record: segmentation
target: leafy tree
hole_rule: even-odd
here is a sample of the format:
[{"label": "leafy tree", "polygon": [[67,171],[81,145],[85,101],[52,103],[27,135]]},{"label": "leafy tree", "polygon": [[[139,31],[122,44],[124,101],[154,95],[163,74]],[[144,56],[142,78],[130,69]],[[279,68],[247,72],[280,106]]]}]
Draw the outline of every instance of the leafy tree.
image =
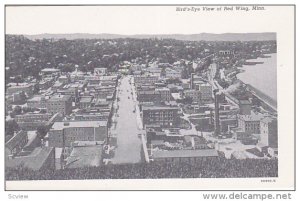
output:
[{"label": "leafy tree", "polygon": [[36,84],[35,86],[34,84],[33,93],[36,94],[39,92],[40,88],[38,84]]},{"label": "leafy tree", "polygon": [[182,79],[186,79],[189,78],[189,72],[187,67],[184,67],[182,71],[182,76],[181,74]]},{"label": "leafy tree", "polygon": [[185,97],[182,99],[177,101],[177,102],[182,103],[186,105],[188,105],[192,104],[193,100],[193,98],[191,97]]},{"label": "leafy tree", "polygon": [[37,133],[40,139],[43,139],[46,135],[49,129],[47,126],[43,125],[39,126],[37,129]]},{"label": "leafy tree", "polygon": [[22,113],[22,107],[17,105],[17,106],[14,107],[13,111],[15,115],[18,115]]},{"label": "leafy tree", "polygon": [[14,120],[8,120],[10,121],[6,121],[5,124],[5,135],[8,136],[8,135],[13,136],[15,131],[18,131],[20,129],[16,121]]}]

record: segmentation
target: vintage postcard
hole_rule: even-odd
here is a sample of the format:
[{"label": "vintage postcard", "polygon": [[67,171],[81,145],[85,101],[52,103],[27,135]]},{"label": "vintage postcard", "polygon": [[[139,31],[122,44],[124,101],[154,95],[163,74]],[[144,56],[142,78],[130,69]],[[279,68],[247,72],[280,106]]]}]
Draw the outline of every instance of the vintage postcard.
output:
[{"label": "vintage postcard", "polygon": [[5,5],[5,91],[5,190],[293,190],[295,186],[295,47],[295,7],[290,5],[81,5]]}]

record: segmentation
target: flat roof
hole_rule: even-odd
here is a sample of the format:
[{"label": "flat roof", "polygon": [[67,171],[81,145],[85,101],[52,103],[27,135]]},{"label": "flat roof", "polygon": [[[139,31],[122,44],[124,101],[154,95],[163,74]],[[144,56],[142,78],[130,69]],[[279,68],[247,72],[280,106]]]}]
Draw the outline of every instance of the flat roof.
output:
[{"label": "flat roof", "polygon": [[252,103],[248,100],[239,100],[239,103],[242,104],[250,104]]},{"label": "flat roof", "polygon": [[24,88],[31,87],[35,84],[31,83],[21,83],[18,85],[12,85],[7,88],[9,91],[9,89]]},{"label": "flat roof", "polygon": [[24,138],[28,138],[27,135],[27,133],[25,131],[21,130],[19,131],[5,143],[5,147],[9,149],[11,149],[15,148],[16,145]]},{"label": "flat roof", "polygon": [[80,100],[80,102],[84,102],[88,103],[92,101],[93,97],[82,97]]},{"label": "flat roof", "polygon": [[171,150],[165,151],[160,150],[158,151],[153,151],[153,158],[179,158],[196,157],[209,157],[214,156],[214,157],[218,156],[218,152],[214,149],[200,149],[198,150],[175,150],[169,151]]},{"label": "flat roof", "polygon": [[161,106],[142,106],[142,110],[177,110],[178,108],[179,107],[175,107]]},{"label": "flat roof", "polygon": [[259,121],[263,119],[264,117],[264,115],[260,113],[254,113],[252,110],[250,115],[238,115],[239,118],[245,121]]},{"label": "flat roof", "polygon": [[107,126],[107,121],[70,121],[66,122],[56,122],[53,124],[51,129],[54,130],[61,130],[65,128],[81,128],[96,127],[100,127]]},{"label": "flat roof", "polygon": [[270,123],[275,120],[276,119],[274,119],[270,117],[266,117],[261,120],[261,121],[265,123]]},{"label": "flat roof", "polygon": [[28,100],[29,101],[40,101],[44,98],[46,97],[39,96],[35,96]]},{"label": "flat roof", "polygon": [[69,95],[65,95],[55,94],[57,95],[53,95],[49,100],[50,101],[66,101],[70,99],[72,97]]},{"label": "flat roof", "polygon": [[26,156],[17,157],[12,159],[7,159],[6,162],[6,167],[16,167],[23,164],[26,167],[33,170],[39,170],[43,165],[48,158],[50,154],[54,148],[52,147],[38,147],[34,149],[30,155]]},{"label": "flat roof", "polygon": [[74,147],[70,155],[67,159],[66,167],[69,168],[76,168],[92,166],[96,166],[96,167],[101,165],[102,148],[103,147],[98,145],[96,146],[90,146]]},{"label": "flat roof", "polygon": [[45,68],[40,71],[44,72],[60,72],[60,69],[50,68]]}]

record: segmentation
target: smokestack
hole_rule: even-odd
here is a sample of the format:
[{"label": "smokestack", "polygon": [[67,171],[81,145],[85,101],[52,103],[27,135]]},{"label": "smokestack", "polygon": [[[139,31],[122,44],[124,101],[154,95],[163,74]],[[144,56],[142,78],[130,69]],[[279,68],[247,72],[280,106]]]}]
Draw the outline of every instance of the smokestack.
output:
[{"label": "smokestack", "polygon": [[215,130],[214,132],[215,136],[221,135],[220,134],[220,128],[219,113],[219,93],[218,95],[219,90],[217,89],[216,89],[212,92],[214,93],[215,103],[215,115],[214,124]]},{"label": "smokestack", "polygon": [[193,85],[194,81],[194,77],[195,73],[191,73],[190,84],[190,88],[193,89],[194,89],[194,85],[193,87],[194,83]]}]

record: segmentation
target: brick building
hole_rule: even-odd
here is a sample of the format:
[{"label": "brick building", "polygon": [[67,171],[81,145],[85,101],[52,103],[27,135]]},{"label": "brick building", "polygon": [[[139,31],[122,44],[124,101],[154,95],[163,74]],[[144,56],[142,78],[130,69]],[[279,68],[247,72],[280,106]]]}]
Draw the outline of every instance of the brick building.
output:
[{"label": "brick building", "polygon": [[55,122],[52,127],[49,131],[48,133],[49,145],[51,147],[62,147],[67,146],[67,147],[71,146],[72,143],[76,141],[102,141],[106,140],[108,131],[107,125],[107,121],[71,121],[67,122]]},{"label": "brick building", "polygon": [[72,103],[71,96],[69,95],[53,95],[47,102],[47,112],[52,114],[56,113],[60,113],[63,115],[67,115],[71,113],[72,109]]},{"label": "brick building", "polygon": [[143,106],[142,109],[142,115],[143,125],[160,125],[163,127],[172,127],[177,125],[178,123],[179,116],[178,115],[178,107],[155,106],[154,106]]}]

